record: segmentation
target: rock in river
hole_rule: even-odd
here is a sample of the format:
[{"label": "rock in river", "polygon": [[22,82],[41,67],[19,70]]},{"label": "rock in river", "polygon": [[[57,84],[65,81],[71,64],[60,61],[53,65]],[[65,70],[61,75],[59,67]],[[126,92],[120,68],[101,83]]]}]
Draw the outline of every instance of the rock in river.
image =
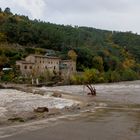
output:
[{"label": "rock in river", "polygon": [[36,109],[34,109],[34,112],[41,113],[45,112],[49,112],[49,109],[46,107],[39,107]]}]

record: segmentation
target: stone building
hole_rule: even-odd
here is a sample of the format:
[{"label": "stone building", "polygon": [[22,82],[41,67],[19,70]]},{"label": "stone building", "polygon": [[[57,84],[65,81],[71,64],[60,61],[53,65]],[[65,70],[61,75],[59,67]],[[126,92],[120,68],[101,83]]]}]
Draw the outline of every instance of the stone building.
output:
[{"label": "stone building", "polygon": [[50,72],[54,72],[58,74],[65,75],[65,74],[70,75],[76,72],[76,62],[75,62],[71,60],[62,60],[58,57],[51,56],[35,55],[30,55],[26,57],[25,60],[17,61],[16,62],[17,67],[18,67],[22,74],[22,75],[29,76],[29,75],[31,76],[36,75],[34,74],[40,75],[46,71],[48,70]]},{"label": "stone building", "polygon": [[61,60],[60,63],[60,69],[62,76],[67,76],[67,77],[76,72],[76,62],[71,60]]}]

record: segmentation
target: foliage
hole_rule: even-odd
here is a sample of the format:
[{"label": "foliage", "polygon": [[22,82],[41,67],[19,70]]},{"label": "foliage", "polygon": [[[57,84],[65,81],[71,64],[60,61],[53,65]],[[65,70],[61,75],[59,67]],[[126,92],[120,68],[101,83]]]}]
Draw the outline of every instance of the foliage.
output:
[{"label": "foliage", "polygon": [[96,56],[92,59],[93,67],[95,68],[102,72],[103,70],[104,72],[103,60],[101,56]]},{"label": "foliage", "polygon": [[83,74],[83,80],[84,78],[83,82],[88,84],[93,83],[97,83],[100,75],[98,74],[100,74],[98,70],[96,69],[85,69],[84,73]]},{"label": "foliage", "polygon": [[75,84],[85,84],[96,83],[100,81],[100,74],[98,70],[96,69],[85,69],[83,73],[79,74],[76,74],[71,77],[71,82]]},{"label": "foliage", "polygon": [[12,14],[10,8],[8,6],[6,9],[5,7],[4,13],[8,14]]},{"label": "foliage", "polygon": [[70,50],[69,52],[68,50],[68,56],[74,61],[78,60],[77,59],[77,55],[75,51],[74,50]]},{"label": "foliage", "polygon": [[137,73],[131,69],[126,69],[122,72],[121,77],[122,79],[120,80],[127,81],[131,80],[135,80],[139,78],[140,78],[138,74],[139,73]]},{"label": "foliage", "polygon": [[74,74],[76,75],[72,75],[70,79],[70,82],[73,84],[83,84],[84,83],[84,79],[82,74]]},{"label": "foliage", "polygon": [[110,70],[104,74],[105,80],[107,82],[117,82],[121,81],[121,77],[119,72],[117,71],[112,71]]},{"label": "foliage", "polygon": [[31,20],[26,16],[21,16],[16,14],[12,14],[10,8],[6,8],[3,12],[0,7],[0,70],[4,67],[14,67],[15,61],[23,58],[32,53],[35,54],[45,54],[47,49],[54,50],[62,59],[66,59],[69,57],[77,61],[77,70],[83,72],[84,70],[83,76],[79,75],[75,75],[73,81],[78,81],[78,83],[87,82],[113,82],[123,80],[132,80],[139,79],[140,71],[140,35],[129,32],[115,32],[103,30],[87,27],[79,27],[77,26],[73,27],[69,25],[66,26],[62,25],[53,24],[48,22],[44,22],[39,20]]}]

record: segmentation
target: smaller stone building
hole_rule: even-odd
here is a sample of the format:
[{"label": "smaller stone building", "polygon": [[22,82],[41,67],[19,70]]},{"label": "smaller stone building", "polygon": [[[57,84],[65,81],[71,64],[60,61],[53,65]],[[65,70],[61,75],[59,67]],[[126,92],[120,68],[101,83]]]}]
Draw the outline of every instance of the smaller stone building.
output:
[{"label": "smaller stone building", "polygon": [[75,62],[71,60],[62,60],[58,57],[51,56],[35,55],[30,55],[26,57],[25,60],[17,61],[16,62],[17,67],[18,67],[22,74],[22,75],[29,76],[34,76],[35,74],[40,75],[44,73],[44,72],[48,70],[50,72],[54,72],[62,75],[66,75],[68,76],[76,72],[76,62]]},{"label": "smaller stone building", "polygon": [[62,76],[67,76],[67,77],[76,72],[76,62],[75,62],[71,60],[61,60],[60,65],[60,69]]}]

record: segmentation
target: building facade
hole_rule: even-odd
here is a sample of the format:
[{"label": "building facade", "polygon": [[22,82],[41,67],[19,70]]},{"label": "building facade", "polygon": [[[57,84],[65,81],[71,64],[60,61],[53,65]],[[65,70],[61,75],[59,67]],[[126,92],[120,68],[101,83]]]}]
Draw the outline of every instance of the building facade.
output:
[{"label": "building facade", "polygon": [[22,75],[29,76],[29,75],[31,76],[36,74],[40,75],[46,71],[48,70],[49,72],[53,72],[55,73],[64,75],[66,72],[68,76],[69,75],[70,75],[76,72],[76,62],[75,62],[71,60],[62,60],[58,57],[49,56],[37,55],[30,55],[26,57],[25,60],[17,61],[16,60],[16,64]]}]

